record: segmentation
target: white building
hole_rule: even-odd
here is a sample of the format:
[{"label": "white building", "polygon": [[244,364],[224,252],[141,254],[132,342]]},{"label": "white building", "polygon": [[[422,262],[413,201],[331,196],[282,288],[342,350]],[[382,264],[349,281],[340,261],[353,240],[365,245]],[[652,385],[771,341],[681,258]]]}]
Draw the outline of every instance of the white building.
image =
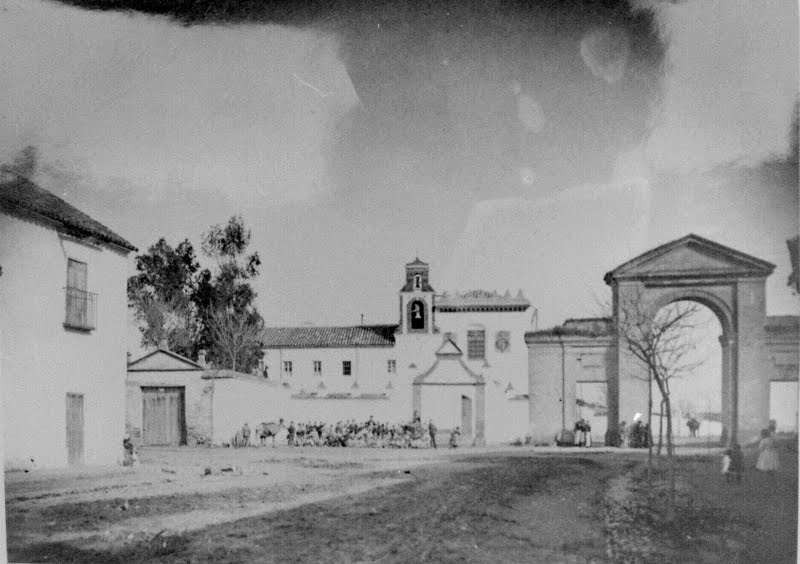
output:
[{"label": "white building", "polygon": [[416,410],[425,423],[431,418],[443,433],[459,425],[465,442],[499,442],[525,437],[528,428],[527,353],[524,336],[530,325],[529,301],[521,294],[474,291],[461,295],[436,294],[430,282],[428,265],[418,259],[406,265],[405,283],[399,292],[399,323],[363,326],[271,328],[267,330],[264,359],[270,380],[278,381],[292,390],[291,400],[280,415],[288,420],[334,422],[346,419],[364,420],[371,415],[378,420],[395,423],[409,421]]},{"label": "white building", "polygon": [[24,178],[5,171],[0,176],[0,373],[4,438],[4,467],[63,466],[70,464],[107,464],[121,458],[125,418],[126,337],[127,309],[126,285],[129,253],[136,250],[129,242],[61,199]]}]

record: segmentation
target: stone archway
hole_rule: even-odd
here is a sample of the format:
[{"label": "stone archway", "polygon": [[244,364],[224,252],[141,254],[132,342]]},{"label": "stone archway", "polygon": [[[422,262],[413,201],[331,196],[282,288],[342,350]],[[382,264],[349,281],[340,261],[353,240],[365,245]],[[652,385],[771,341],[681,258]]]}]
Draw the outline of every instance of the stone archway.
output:
[{"label": "stone archway", "polygon": [[625,347],[617,323],[621,305],[630,300],[639,300],[653,316],[664,306],[680,300],[696,301],[713,311],[721,323],[723,412],[723,424],[727,431],[729,441],[749,440],[768,424],[769,404],[769,378],[764,374],[767,359],[765,326],[766,318],[765,283],[775,265],[695,235],[691,234],[647,252],[605,274],[605,281],[612,289],[612,317],[616,328],[609,357],[608,384],[608,428],[611,436],[616,436],[620,419],[630,419],[629,415],[647,410],[647,382],[633,376],[641,368]]}]

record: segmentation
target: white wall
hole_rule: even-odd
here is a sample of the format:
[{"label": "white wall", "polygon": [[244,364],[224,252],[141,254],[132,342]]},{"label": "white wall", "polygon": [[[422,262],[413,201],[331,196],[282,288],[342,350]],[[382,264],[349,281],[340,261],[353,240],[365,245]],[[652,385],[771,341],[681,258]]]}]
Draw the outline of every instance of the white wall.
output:
[{"label": "white wall", "polygon": [[[251,428],[251,444],[255,438],[255,427],[262,422],[278,422],[279,418],[284,417],[285,406],[289,404],[289,394],[288,390],[267,383],[234,378],[214,380],[213,407],[213,440],[215,444],[230,441],[246,422]],[[211,381],[203,381],[209,385]]]},{"label": "white wall", "polygon": [[[397,376],[388,373],[388,359],[395,359],[399,369],[400,363],[394,347],[358,347],[356,348],[320,348],[310,349],[300,348],[266,349],[264,361],[269,368],[268,373],[270,381],[288,382],[294,392],[302,390],[309,392],[318,391],[319,383],[324,382],[328,392],[350,392],[354,383],[358,382],[360,392],[385,392],[389,381],[397,383]],[[344,376],[342,372],[342,361],[351,361],[351,376]],[[322,361],[322,375],[314,375],[313,368],[313,361]],[[283,371],[284,362],[292,361],[292,372],[291,377]]]},{"label": "white wall", "polygon": [[[308,349],[290,348],[266,350],[264,360],[269,367],[269,381],[290,382],[292,393],[303,391],[323,394],[332,392],[371,393],[389,393],[390,401],[379,400],[372,406],[372,400],[292,400],[285,411],[293,420],[334,422],[342,419],[374,417],[392,422],[410,421],[412,415],[411,384],[414,378],[428,369],[436,361],[435,353],[447,332],[454,333],[456,342],[464,354],[463,358],[472,371],[486,377],[486,440],[492,443],[525,437],[528,429],[528,402],[506,400],[509,396],[528,393],[528,351],[524,339],[525,331],[530,329],[530,312],[519,312],[436,312],[436,325],[441,332],[435,334],[397,333],[395,347],[325,348]],[[442,412],[442,424],[434,417],[438,427],[448,428],[453,420],[460,426],[460,395],[452,390],[428,396],[426,386],[423,395],[423,410],[430,413]],[[483,327],[486,335],[486,367],[483,360],[468,361],[467,356],[467,329]],[[498,331],[510,331],[510,344],[506,352],[496,351],[495,340]],[[342,376],[342,360],[352,360],[353,376]],[[396,360],[397,373],[391,376],[387,371],[388,359]],[[313,373],[313,360],[322,361],[322,377]],[[283,372],[283,361],[292,361],[292,377]],[[458,409],[447,403],[457,395]],[[324,382],[326,389],[319,389],[319,382]],[[472,388],[467,386],[468,394],[472,398]],[[358,389],[352,389],[353,382],[358,382]],[[388,390],[387,385],[391,380],[393,389]],[[437,401],[444,402],[440,408],[436,406]],[[505,392],[510,383],[513,391]]]},{"label": "white wall", "polygon": [[444,386],[424,385],[421,388],[421,406],[420,415],[425,425],[431,418],[441,431],[450,430],[458,426],[463,434],[465,430],[462,426],[462,395],[472,399],[472,437],[474,437],[476,426],[476,417],[475,386],[467,385],[448,385]]},{"label": "white wall", "polygon": [[[523,312],[437,312],[436,317],[437,324],[442,334],[449,332],[455,335],[455,341],[464,354],[463,359],[474,372],[484,375],[487,381],[496,380],[506,386],[509,382],[520,393],[527,393],[528,383],[528,352],[524,337],[526,331],[530,330],[530,311]],[[467,330],[484,328],[486,337],[486,361],[489,366],[484,366],[484,360],[468,360]],[[496,336],[499,331],[510,331],[510,345],[505,352],[498,351],[495,346]]]},{"label": "white wall", "polygon": [[[0,375],[5,433],[5,468],[11,468],[34,458],[37,466],[65,466],[67,462],[66,439],[66,393],[84,393],[84,451],[86,464],[110,464],[121,458],[124,428],[127,318],[126,283],[129,259],[126,253],[115,248],[90,246],[60,236],[53,230],[36,223],[0,213],[0,264],[3,270],[0,280]],[[88,264],[88,291],[97,293],[97,328],[89,332],[78,332],[64,328],[66,296],[67,261],[70,257]]]}]

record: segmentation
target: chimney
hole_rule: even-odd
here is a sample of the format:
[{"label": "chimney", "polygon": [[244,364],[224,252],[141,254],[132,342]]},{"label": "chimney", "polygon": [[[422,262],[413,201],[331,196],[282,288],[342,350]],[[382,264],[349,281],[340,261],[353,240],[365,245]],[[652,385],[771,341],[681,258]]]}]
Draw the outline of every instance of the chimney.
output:
[{"label": "chimney", "polygon": [[168,341],[166,337],[159,339],[158,347],[159,349],[168,351],[169,349]]},{"label": "chimney", "polygon": [[200,349],[198,353],[197,363],[199,364],[205,368],[206,366],[206,350],[204,349]]}]

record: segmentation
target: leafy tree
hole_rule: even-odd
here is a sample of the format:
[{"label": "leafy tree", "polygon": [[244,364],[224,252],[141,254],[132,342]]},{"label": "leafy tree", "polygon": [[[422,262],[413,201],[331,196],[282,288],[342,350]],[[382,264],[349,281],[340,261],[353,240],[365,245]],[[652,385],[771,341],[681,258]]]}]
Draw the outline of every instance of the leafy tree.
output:
[{"label": "leafy tree", "polygon": [[201,253],[216,263],[214,269],[201,269],[192,245],[187,239],[174,248],[162,238],[136,259],[137,274],[128,279],[128,303],[141,323],[142,346],[155,347],[166,338],[170,349],[194,359],[200,349],[208,350],[208,361],[214,366],[248,372],[257,367],[262,357],[263,320],[253,304],[256,295],[249,281],[259,275],[260,259],[257,252],[247,254],[251,236],[241,217],[233,216],[226,224],[213,226],[202,235]]},{"label": "leafy tree", "polygon": [[137,274],[129,278],[127,289],[129,305],[134,311],[135,318],[141,322],[142,346],[147,347],[158,346],[162,339],[166,339],[171,350],[190,357],[196,355],[196,343],[200,328],[194,297],[196,283],[195,276],[200,266],[195,256],[194,248],[187,239],[174,248],[162,237],[142,255],[136,257]]},{"label": "leafy tree", "polygon": [[209,350],[209,358],[217,367],[249,372],[256,367],[263,356],[262,346],[263,318],[252,305],[256,295],[249,281],[259,275],[260,259],[257,252],[247,254],[252,234],[245,226],[241,216],[232,216],[226,225],[215,225],[203,234],[201,247],[204,255],[216,262],[215,273],[207,268],[198,274],[195,295],[195,303],[202,315],[203,327],[199,340],[201,345]]}]

